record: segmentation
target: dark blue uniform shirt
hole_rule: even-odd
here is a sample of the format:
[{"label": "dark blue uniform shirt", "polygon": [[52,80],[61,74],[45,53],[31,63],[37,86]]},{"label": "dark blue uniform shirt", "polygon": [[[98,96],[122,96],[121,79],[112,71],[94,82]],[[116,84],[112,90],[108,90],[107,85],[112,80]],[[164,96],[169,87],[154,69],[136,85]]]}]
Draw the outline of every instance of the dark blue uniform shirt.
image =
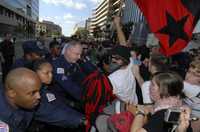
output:
[{"label": "dark blue uniform shirt", "polygon": [[81,98],[82,89],[80,85],[77,80],[79,80],[81,78],[82,74],[78,74],[80,73],[80,69],[79,68],[76,64],[72,64],[68,63],[64,57],[65,56],[62,56],[56,59],[56,60],[52,62],[53,68],[53,72],[54,80],[59,86],[58,91],[61,93],[65,92],[70,95],[74,98],[78,100],[82,99]]},{"label": "dark blue uniform shirt", "polygon": [[30,111],[19,108],[13,108],[8,102],[4,94],[4,92],[2,88],[0,88],[0,119],[1,120],[8,124],[11,132],[23,132],[27,129],[29,125],[32,120],[32,119],[34,112],[35,111]]},{"label": "dark blue uniform shirt", "polygon": [[[73,127],[77,127],[79,124],[80,126],[81,120],[82,120],[84,116],[80,113],[71,108],[65,104],[65,100],[64,97],[60,96],[58,96],[45,86],[44,85],[41,89],[41,101],[39,106],[37,110],[36,109],[35,119],[46,123],[52,125],[63,127],[68,127],[72,128]],[[50,87],[53,88],[55,87]]]},{"label": "dark blue uniform shirt", "polygon": [[23,67],[25,67],[29,68],[31,64],[32,63],[24,58],[20,58],[18,59],[14,62],[14,63],[12,67],[12,69]]}]

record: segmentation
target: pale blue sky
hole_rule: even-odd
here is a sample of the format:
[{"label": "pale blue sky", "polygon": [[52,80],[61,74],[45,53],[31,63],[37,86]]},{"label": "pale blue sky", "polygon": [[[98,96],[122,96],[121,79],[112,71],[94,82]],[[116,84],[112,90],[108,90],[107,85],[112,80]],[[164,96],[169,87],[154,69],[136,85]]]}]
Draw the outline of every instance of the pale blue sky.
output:
[{"label": "pale blue sky", "polygon": [[86,20],[90,15],[91,17],[91,12],[101,0],[39,0],[40,2],[40,21],[43,20],[48,20],[53,22],[61,26],[63,31],[63,34],[67,36],[71,35],[73,33],[73,29],[75,24]]},{"label": "pale blue sky", "polygon": [[[87,18],[91,16],[92,9],[93,9],[103,0],[39,0],[40,2],[40,21],[43,20],[48,20],[53,22],[61,26],[63,31],[63,34],[67,36],[69,36],[73,33],[73,29],[76,23],[82,22],[86,20]],[[197,27],[196,26],[196,31],[200,32],[200,21]]]}]

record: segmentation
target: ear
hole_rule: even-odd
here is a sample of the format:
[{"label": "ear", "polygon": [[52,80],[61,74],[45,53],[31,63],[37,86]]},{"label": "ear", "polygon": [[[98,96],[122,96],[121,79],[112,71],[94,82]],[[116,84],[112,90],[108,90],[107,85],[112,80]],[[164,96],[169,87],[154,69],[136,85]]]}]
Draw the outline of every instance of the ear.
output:
[{"label": "ear", "polygon": [[11,98],[15,98],[16,97],[16,93],[15,90],[11,89],[10,89],[8,90],[7,91],[7,95]]}]

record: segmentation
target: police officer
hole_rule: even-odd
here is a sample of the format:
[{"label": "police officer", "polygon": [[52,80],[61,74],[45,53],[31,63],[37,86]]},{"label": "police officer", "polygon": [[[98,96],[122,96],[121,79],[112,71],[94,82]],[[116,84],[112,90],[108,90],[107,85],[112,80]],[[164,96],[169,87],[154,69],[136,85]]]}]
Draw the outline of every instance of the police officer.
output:
[{"label": "police officer", "polygon": [[82,47],[79,41],[70,41],[65,47],[64,51],[64,55],[60,56],[59,58],[52,62],[53,68],[53,72],[54,80],[59,86],[58,90],[57,90],[60,94],[65,93],[66,93],[73,97],[74,99],[79,100],[80,100],[81,96],[81,90],[82,92],[80,85],[77,83],[80,78],[81,78],[82,74],[78,74],[80,73],[80,69],[78,65],[77,66],[77,62],[81,57],[82,51]]},{"label": "police officer", "polygon": [[35,60],[42,58],[46,53],[47,52],[42,44],[38,41],[25,41],[22,46],[24,52],[24,56],[23,57],[16,60],[12,67],[12,69],[20,67],[28,67],[28,68],[30,67],[32,62]]},{"label": "police officer", "polygon": [[1,120],[9,125],[10,129],[11,132],[21,132],[25,131],[28,127],[33,117],[34,112],[34,108],[39,104],[40,97],[40,93],[39,93],[41,85],[41,83],[37,75],[37,74],[32,71],[25,68],[19,68],[14,70],[10,71],[7,76],[5,82],[5,86],[4,88],[0,88],[0,109],[1,107],[0,114],[0,120]]},{"label": "police officer", "polygon": [[71,108],[67,104],[65,97],[60,96],[53,92],[53,88],[54,90],[56,87],[56,85],[53,85],[52,82],[52,71],[53,69],[51,64],[46,60],[42,59],[43,60],[38,60],[33,63],[33,70],[36,72],[42,83],[42,87],[40,91],[41,95],[41,101],[39,106],[37,110],[36,109],[35,119],[46,123],[51,125],[58,126],[64,128],[68,127],[72,128],[76,128],[81,125],[84,125],[84,115]]},{"label": "police officer", "polygon": [[58,41],[57,42],[55,38],[51,43],[50,41],[49,48],[50,52],[46,57],[46,58],[50,63],[55,60],[60,56],[61,50],[61,46]]},{"label": "police officer", "polygon": [[68,107],[62,102],[50,91],[44,88],[40,89],[41,85],[41,81],[37,74],[30,70],[25,68],[18,68],[11,71],[8,75],[6,79],[5,89],[0,89],[0,109],[1,107],[0,115],[0,119],[9,125],[11,132],[24,132],[30,125],[32,119],[51,125],[59,126],[64,128],[68,127],[75,128],[86,123],[82,114],[79,113]]}]

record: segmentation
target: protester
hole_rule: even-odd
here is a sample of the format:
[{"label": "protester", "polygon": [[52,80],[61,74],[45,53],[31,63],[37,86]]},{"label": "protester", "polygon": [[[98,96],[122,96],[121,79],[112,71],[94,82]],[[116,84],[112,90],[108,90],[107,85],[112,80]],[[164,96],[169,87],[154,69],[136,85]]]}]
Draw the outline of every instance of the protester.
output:
[{"label": "protester", "polygon": [[11,41],[11,34],[9,33],[5,33],[4,38],[5,36],[4,42],[3,40],[0,44],[0,51],[2,54],[4,62],[3,60],[2,65],[3,78],[2,76],[3,83],[7,74],[11,68],[12,64],[13,66],[13,61],[15,54],[15,50],[14,45]]},{"label": "protester", "polygon": [[[166,110],[172,108],[183,109],[182,112],[180,122],[177,127],[175,127],[178,132],[188,131],[187,132],[192,131],[192,130],[189,126],[190,110],[187,108],[182,108],[182,99],[183,81],[179,75],[172,73],[159,73],[161,74],[154,75],[154,76],[151,82],[150,89],[150,93],[151,97],[154,102],[154,106],[151,108],[148,106],[138,106],[135,116],[131,129],[131,132],[147,132],[145,131],[152,132],[167,132],[174,129],[174,124],[169,123],[165,122],[164,117],[165,119],[165,114]],[[144,125],[144,117],[150,113],[152,114],[149,120]]]},{"label": "protester", "polygon": [[138,102],[137,96],[136,93],[136,86],[135,77],[132,71],[133,64],[131,60],[130,62],[130,51],[128,47],[122,46],[116,46],[112,51],[112,62],[110,66],[110,68],[111,74],[108,76],[111,83],[113,87],[113,94],[115,95],[121,100],[127,103],[133,103],[137,104]]},{"label": "protester", "polygon": [[[151,55],[150,56],[149,64],[148,66],[149,72],[150,72],[152,76],[158,73],[166,72],[168,69],[167,63],[166,62],[167,60],[163,55],[159,54],[153,54]],[[151,81],[146,81],[142,84],[141,89],[142,89],[143,103],[145,104],[151,104],[152,102],[150,95],[150,85]],[[139,74],[138,71],[135,71],[135,74],[138,76],[140,76],[140,72]]]},{"label": "protester", "polygon": [[[196,117],[200,118],[200,111],[199,113],[200,107],[199,103],[200,101],[200,60],[196,59],[197,60],[192,61],[189,68],[185,78],[184,84],[184,88],[183,91],[187,97],[184,101],[192,110],[192,115]],[[200,131],[200,127],[199,125],[200,121],[195,121],[197,122],[192,122],[193,131],[196,132]]]}]

